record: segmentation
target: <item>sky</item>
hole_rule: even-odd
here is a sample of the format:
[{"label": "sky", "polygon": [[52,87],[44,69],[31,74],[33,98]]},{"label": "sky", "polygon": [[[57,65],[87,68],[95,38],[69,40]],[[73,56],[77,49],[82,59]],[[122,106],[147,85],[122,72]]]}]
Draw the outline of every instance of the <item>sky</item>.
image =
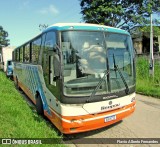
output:
[{"label": "sky", "polygon": [[9,34],[10,46],[18,46],[26,42],[31,39],[37,35],[41,32],[39,26],[41,24],[51,25],[56,23],[65,22],[82,22],[82,14],[80,14],[81,9],[79,0],[0,0],[0,26],[2,26]]},{"label": "sky", "polygon": [[50,25],[57,23],[64,22],[81,22],[82,20],[82,16],[80,13],[81,9],[79,0],[0,0],[0,26],[2,26],[4,30],[8,32],[9,35],[8,38],[10,41],[10,46],[18,46],[33,38],[41,32],[39,26],[39,24],[43,24]]}]

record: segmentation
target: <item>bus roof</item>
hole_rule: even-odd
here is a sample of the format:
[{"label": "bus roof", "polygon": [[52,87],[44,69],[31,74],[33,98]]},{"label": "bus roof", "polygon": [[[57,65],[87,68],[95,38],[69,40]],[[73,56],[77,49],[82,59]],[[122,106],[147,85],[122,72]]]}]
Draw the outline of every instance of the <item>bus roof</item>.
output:
[{"label": "bus roof", "polygon": [[57,23],[55,24],[54,24],[48,27],[43,31],[39,34],[37,35],[33,38],[26,42],[14,49],[15,50],[23,45],[27,44],[29,42],[35,38],[43,33],[53,30],[58,31],[76,30],[84,30],[88,31],[86,30],[93,31],[102,31],[116,33],[126,34],[129,35],[129,33],[127,31],[117,28],[107,26],[103,25],[96,24],[84,23]]},{"label": "bus roof", "polygon": [[50,26],[42,32],[46,32],[52,30],[62,31],[65,30],[84,30],[99,31],[112,32],[126,34],[130,34],[127,31],[117,28],[107,26],[103,25],[94,24],[84,23],[56,23],[58,24],[54,24]]}]

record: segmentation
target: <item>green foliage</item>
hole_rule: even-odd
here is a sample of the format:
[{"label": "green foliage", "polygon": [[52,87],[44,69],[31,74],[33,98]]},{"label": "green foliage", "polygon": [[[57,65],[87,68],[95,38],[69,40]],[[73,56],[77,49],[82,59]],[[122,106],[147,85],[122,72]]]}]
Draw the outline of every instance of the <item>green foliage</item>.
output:
[{"label": "green foliage", "polygon": [[59,144],[61,139],[54,130],[52,125],[50,124],[52,123],[48,123],[40,116],[38,116],[35,110],[35,107],[29,106],[20,93],[16,90],[14,85],[13,82],[6,78],[5,74],[1,72],[0,73],[0,123],[0,138],[57,138],[55,146],[65,146]]},{"label": "green foliage", "polygon": [[159,62],[155,62],[154,68],[155,67],[154,77],[154,81],[155,85],[156,85],[160,86],[160,60]]},{"label": "green foliage", "polygon": [[[148,0],[136,0],[138,1],[132,0],[127,1],[125,0],[94,0],[80,0],[81,12],[83,16],[83,20],[88,23],[98,23],[110,26],[116,27],[120,27],[125,26],[129,28],[131,28],[135,26],[136,25],[145,25],[148,23],[148,19],[150,15],[151,12],[155,12],[156,13],[160,12],[160,5],[159,0],[150,1]],[[156,22],[160,23],[160,22],[156,21]]]},{"label": "green foliage", "polygon": [[137,79],[136,86],[136,90],[138,93],[142,93],[143,94],[152,96],[160,98],[160,61],[155,62],[154,78],[149,75],[149,62],[147,58],[143,57],[139,57],[137,58],[136,67],[136,75],[137,73],[136,81]]},{"label": "green foliage", "polygon": [[9,44],[9,40],[7,39],[8,35],[7,31],[4,30],[2,26],[0,26],[0,47],[3,46],[8,46]]},{"label": "green foliage", "polygon": [[[154,26],[153,28],[153,32],[154,36],[156,36],[160,35],[160,26]],[[145,26],[140,28],[141,32],[148,33],[150,32],[150,26]]]},{"label": "green foliage", "polygon": [[144,58],[137,58],[136,66],[137,68],[136,69],[137,79],[139,79],[143,80],[144,79],[149,80],[149,63],[147,59],[148,58],[142,57]]}]

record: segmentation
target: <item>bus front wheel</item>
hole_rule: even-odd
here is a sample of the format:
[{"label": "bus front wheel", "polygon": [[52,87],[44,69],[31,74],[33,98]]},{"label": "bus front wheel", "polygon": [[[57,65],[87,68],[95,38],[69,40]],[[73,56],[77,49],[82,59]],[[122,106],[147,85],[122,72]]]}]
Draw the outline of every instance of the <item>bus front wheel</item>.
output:
[{"label": "bus front wheel", "polygon": [[40,95],[38,94],[36,98],[36,110],[39,115],[44,115],[43,106],[43,105]]}]

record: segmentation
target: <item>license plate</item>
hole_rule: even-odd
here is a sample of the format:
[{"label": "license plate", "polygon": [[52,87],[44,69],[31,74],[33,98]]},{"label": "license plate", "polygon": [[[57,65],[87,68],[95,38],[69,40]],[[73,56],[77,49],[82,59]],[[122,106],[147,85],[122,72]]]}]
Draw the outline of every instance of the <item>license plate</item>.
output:
[{"label": "license plate", "polygon": [[105,117],[104,120],[106,122],[108,122],[116,119],[116,115],[112,115],[112,116]]}]

